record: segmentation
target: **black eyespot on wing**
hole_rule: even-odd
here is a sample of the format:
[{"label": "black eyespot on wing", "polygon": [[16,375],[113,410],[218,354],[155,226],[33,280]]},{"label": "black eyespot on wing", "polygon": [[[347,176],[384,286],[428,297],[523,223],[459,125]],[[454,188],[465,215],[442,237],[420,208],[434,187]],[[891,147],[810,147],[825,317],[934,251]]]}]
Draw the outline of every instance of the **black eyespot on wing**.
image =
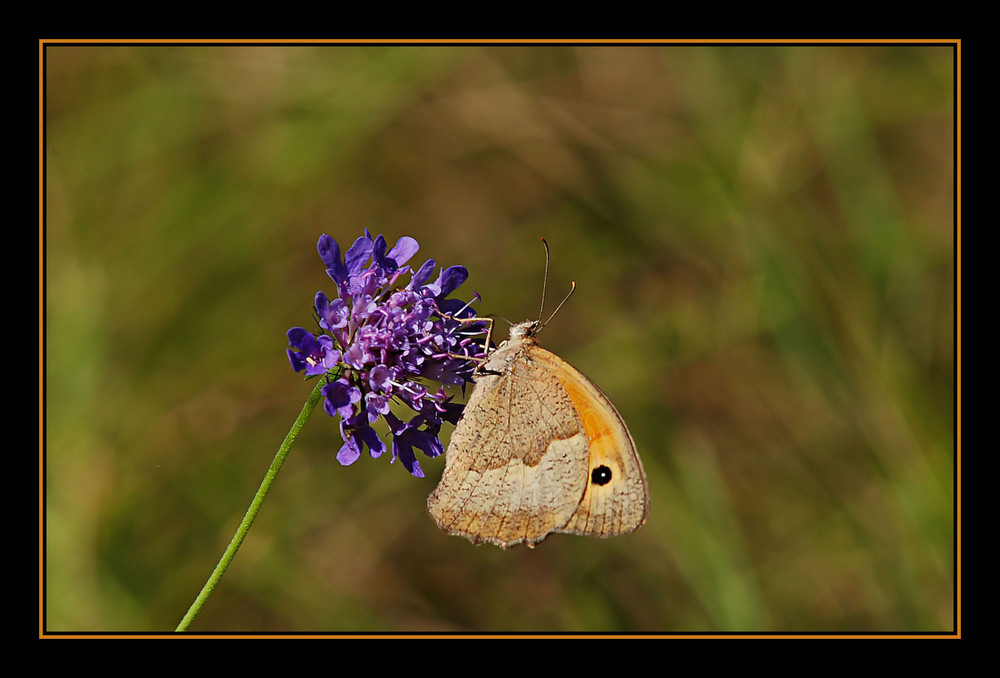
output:
[{"label": "black eyespot on wing", "polygon": [[612,470],[604,464],[593,469],[591,475],[591,482],[596,485],[603,486],[610,482],[612,478]]}]

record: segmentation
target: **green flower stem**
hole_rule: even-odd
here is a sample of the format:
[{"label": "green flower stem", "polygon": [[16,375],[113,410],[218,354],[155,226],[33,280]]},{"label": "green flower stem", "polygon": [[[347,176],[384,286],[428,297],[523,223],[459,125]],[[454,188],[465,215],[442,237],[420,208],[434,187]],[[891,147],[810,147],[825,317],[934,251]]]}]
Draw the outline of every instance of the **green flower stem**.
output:
[{"label": "green flower stem", "polygon": [[222,557],[197,597],[175,630],[179,632],[186,631],[212,592],[233,559],[256,517],[265,498],[292,446],[321,397],[321,389],[328,383],[328,379],[316,379],[317,383],[285,438],[243,519]]}]

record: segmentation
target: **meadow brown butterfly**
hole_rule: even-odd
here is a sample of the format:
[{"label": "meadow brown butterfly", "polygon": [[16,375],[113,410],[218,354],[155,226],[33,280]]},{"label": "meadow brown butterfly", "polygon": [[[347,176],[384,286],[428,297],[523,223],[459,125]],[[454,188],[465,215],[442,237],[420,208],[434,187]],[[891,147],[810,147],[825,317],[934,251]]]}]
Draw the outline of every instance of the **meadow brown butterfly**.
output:
[{"label": "meadow brown butterfly", "polygon": [[609,399],[585,375],[536,343],[535,336],[544,325],[538,319],[514,325],[507,340],[494,350],[477,370],[475,388],[456,427],[446,453],[446,465],[441,480],[427,501],[428,511],[441,529],[451,534],[464,536],[475,543],[490,542],[505,549],[522,542],[532,548],[554,532],[606,537],[632,532],[645,522],[650,507],[645,472],[626,425]]}]

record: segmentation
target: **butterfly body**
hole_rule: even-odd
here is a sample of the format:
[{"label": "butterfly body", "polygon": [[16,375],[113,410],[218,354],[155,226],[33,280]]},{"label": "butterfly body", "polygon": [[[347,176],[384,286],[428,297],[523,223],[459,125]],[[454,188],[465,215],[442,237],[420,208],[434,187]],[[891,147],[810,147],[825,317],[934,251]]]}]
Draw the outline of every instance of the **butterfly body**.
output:
[{"label": "butterfly body", "polygon": [[648,484],[630,433],[612,403],[586,376],[535,342],[536,320],[514,326],[509,339],[492,352],[478,371],[476,386],[451,437],[441,482],[428,499],[428,510],[438,525],[449,533],[507,548],[521,542],[533,547],[555,532],[604,537],[630,532],[645,522],[649,508]]}]

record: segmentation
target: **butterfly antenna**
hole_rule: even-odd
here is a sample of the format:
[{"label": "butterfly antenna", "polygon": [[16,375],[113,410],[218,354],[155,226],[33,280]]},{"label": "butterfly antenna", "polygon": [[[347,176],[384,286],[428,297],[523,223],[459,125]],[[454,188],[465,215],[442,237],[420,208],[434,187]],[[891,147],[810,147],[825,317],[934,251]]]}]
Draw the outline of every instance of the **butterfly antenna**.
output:
[{"label": "butterfly antenna", "polygon": [[571,289],[564,299],[560,303],[557,307],[552,313],[549,317],[536,331],[540,331],[542,327],[548,324],[556,314],[569,299],[575,291],[576,287],[575,280],[571,284]]},{"label": "butterfly antenna", "polygon": [[544,311],[545,295],[547,284],[547,277],[548,273],[550,256],[548,244],[544,237],[541,238],[545,251],[545,264],[543,278],[543,285],[542,289],[540,310],[537,318],[540,320]]}]

